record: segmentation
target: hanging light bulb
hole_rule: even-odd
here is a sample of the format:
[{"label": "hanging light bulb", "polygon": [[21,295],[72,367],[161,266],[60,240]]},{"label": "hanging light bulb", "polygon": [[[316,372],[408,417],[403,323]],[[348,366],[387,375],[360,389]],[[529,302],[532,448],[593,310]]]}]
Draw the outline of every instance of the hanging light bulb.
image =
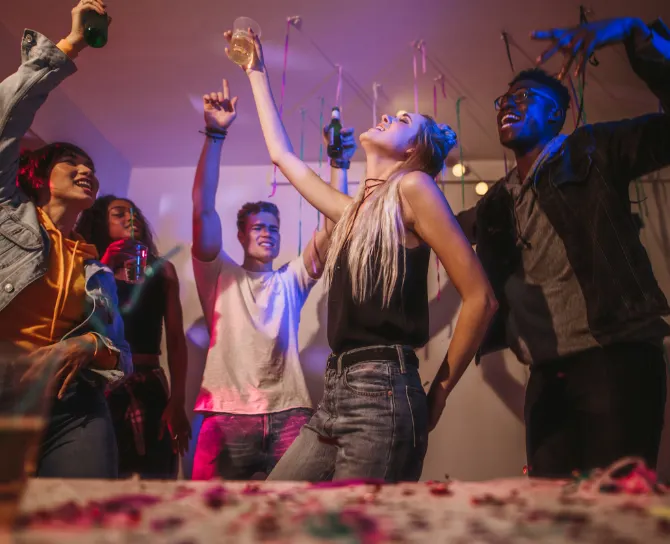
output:
[{"label": "hanging light bulb", "polygon": [[465,165],[461,163],[458,163],[453,166],[452,171],[453,175],[458,178],[462,177],[463,176],[467,173],[468,169]]},{"label": "hanging light bulb", "polygon": [[480,182],[475,185],[475,190],[476,194],[482,196],[486,194],[489,188],[487,183],[483,181]]}]

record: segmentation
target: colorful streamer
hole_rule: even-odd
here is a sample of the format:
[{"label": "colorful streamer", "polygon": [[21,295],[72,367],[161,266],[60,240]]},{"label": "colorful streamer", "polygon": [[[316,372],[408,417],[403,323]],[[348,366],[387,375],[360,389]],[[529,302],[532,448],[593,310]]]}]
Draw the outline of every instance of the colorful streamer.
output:
[{"label": "colorful streamer", "polygon": [[586,118],[586,114],[584,106],[584,101],[585,85],[586,85],[584,77],[582,77],[582,81],[578,84],[577,90],[579,98],[579,111],[577,115],[579,124],[586,124],[587,122]]},{"label": "colorful streamer", "polygon": [[373,120],[372,127],[375,127],[378,123],[377,111],[377,107],[379,96],[378,92],[382,85],[374,81],[372,88],[373,92],[373,102],[372,106],[373,116]]},{"label": "colorful streamer", "polygon": [[[456,104],[457,132],[459,148],[459,157],[460,163],[463,167],[463,146],[462,142],[461,121],[461,102],[465,97],[462,96],[457,99]],[[465,168],[461,168],[461,173],[462,201],[462,208],[465,209]]]},{"label": "colorful streamer", "polygon": [[413,53],[413,66],[414,88],[414,112],[417,114],[419,110],[418,105],[418,77],[417,68],[416,49]]},{"label": "colorful streamer", "polygon": [[[287,70],[287,63],[289,48],[289,42],[290,30],[292,26],[296,26],[300,24],[301,20],[299,16],[287,17],[284,50],[282,81],[280,99],[279,113],[280,119],[283,118],[283,111],[286,82]],[[271,191],[270,198],[275,196],[277,188],[277,168],[275,164],[273,170],[272,189]]]},{"label": "colorful streamer", "polygon": [[340,113],[342,113],[342,66],[338,64],[336,66],[338,71],[338,75],[335,100],[335,105],[340,108]]},{"label": "colorful streamer", "polygon": [[444,74],[439,74],[434,80],[435,83],[439,83],[440,85],[442,97],[445,99],[447,98],[446,91],[445,82],[445,78]]},{"label": "colorful streamer", "polygon": [[[319,136],[320,147],[319,149],[318,172],[319,177],[322,177],[322,166],[323,160],[324,142],[323,138],[324,120],[324,112],[325,98],[320,96],[320,105],[319,128],[320,133]],[[317,210],[317,231],[320,226],[321,215],[319,210]]]},{"label": "colorful streamer", "polygon": [[503,31],[501,34],[501,38],[504,42],[505,47],[508,60],[512,73],[516,73],[513,62],[511,53],[509,36],[507,32]]},{"label": "colorful streamer", "polygon": [[[305,127],[306,109],[302,108],[300,109],[301,119],[300,148],[300,161],[304,160],[304,143]],[[301,254],[302,242],[302,210],[303,198],[301,194],[299,197],[299,211],[298,224],[299,228],[298,237],[298,256],[302,255]]]},{"label": "colorful streamer", "polygon": [[426,46],[425,42],[421,39],[420,46],[420,50],[422,54],[422,73],[425,74],[427,70],[426,65]]},{"label": "colorful streamer", "polygon": [[[441,297],[441,289],[440,266],[440,262],[439,258],[436,253],[436,264],[437,286],[437,301],[440,301]],[[439,78],[435,78],[433,88],[433,117],[436,121],[437,117],[437,79]],[[444,172],[444,166],[443,164],[442,173]]]},{"label": "colorful streamer", "polygon": [[579,108],[580,110],[578,95],[571,76],[568,76],[568,80],[570,85],[571,97],[573,105],[573,112],[572,110],[573,122],[576,130],[578,126],[578,121],[577,116]]},{"label": "colorful streamer", "polygon": [[[593,14],[592,10],[584,7],[586,6],[580,5],[579,9],[580,11],[580,25],[585,25],[589,23],[587,18],[587,14]],[[595,56],[595,53],[592,53],[588,60],[589,64],[593,66],[598,66],[599,62]]]},{"label": "colorful streamer", "polygon": [[424,40],[419,40],[412,43],[412,47],[414,48],[413,55],[413,64],[414,86],[414,99],[415,113],[419,113],[418,97],[419,93],[418,88],[418,78],[417,55],[417,51],[420,51],[422,56],[422,73],[425,74],[426,72],[426,49]]}]

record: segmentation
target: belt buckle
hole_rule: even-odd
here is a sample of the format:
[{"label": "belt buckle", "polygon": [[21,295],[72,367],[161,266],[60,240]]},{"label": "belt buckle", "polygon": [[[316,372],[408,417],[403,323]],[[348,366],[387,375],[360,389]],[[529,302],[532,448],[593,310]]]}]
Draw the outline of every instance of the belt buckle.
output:
[{"label": "belt buckle", "polygon": [[335,366],[337,362],[337,357],[335,354],[331,353],[328,357],[327,362],[327,367]]}]

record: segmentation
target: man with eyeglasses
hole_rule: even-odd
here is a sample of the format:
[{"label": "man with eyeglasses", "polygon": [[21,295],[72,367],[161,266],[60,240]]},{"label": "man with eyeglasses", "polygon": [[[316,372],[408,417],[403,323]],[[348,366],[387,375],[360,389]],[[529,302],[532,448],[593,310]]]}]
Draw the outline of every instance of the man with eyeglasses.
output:
[{"label": "man with eyeglasses", "polygon": [[[520,361],[530,365],[531,372],[526,392],[525,419],[529,475],[536,477],[569,477],[571,473],[605,466],[621,457],[633,455],[642,457],[654,468],[659,448],[666,394],[666,376],[662,342],[670,329],[661,317],[670,314],[666,298],[658,286],[631,211],[630,185],[633,180],[670,164],[670,32],[660,20],[647,27],[640,19],[624,18],[535,33],[534,38],[553,43],[538,60],[544,62],[558,52],[564,52],[566,61],[556,78],[539,69],[524,71],[514,78],[507,92],[495,101],[500,142],[516,156],[516,167],[489,190],[476,207],[458,214],[461,225],[476,248],[501,305],[477,356],[510,347]],[[569,135],[561,135],[571,97],[561,82],[576,60],[576,76],[583,72],[595,49],[623,42],[633,70],[660,100],[665,112],[619,121],[581,126]]]}]

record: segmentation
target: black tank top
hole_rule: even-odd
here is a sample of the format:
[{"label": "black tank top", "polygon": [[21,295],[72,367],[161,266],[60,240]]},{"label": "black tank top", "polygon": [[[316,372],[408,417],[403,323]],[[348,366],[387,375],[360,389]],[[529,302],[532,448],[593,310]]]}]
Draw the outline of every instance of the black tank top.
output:
[{"label": "black tank top", "polygon": [[[429,333],[429,324],[427,278],[430,256],[430,249],[425,243],[411,249],[399,246],[398,271],[398,278],[388,306],[383,308],[383,286],[379,285],[367,300],[357,304],[352,297],[352,284],[346,257],[346,248],[340,252],[335,268],[329,293],[328,306],[328,339],[331,350],[335,353],[341,353],[348,350],[368,346],[401,344],[417,348],[427,344]],[[373,270],[371,277],[376,278],[380,270]]]},{"label": "black tank top", "polygon": [[120,309],[124,323],[125,337],[133,354],[144,354],[159,355],[161,346],[163,321],[166,311],[166,280],[160,268],[156,267],[158,271],[154,276],[145,279],[143,283],[135,285],[117,279],[116,283]]}]

